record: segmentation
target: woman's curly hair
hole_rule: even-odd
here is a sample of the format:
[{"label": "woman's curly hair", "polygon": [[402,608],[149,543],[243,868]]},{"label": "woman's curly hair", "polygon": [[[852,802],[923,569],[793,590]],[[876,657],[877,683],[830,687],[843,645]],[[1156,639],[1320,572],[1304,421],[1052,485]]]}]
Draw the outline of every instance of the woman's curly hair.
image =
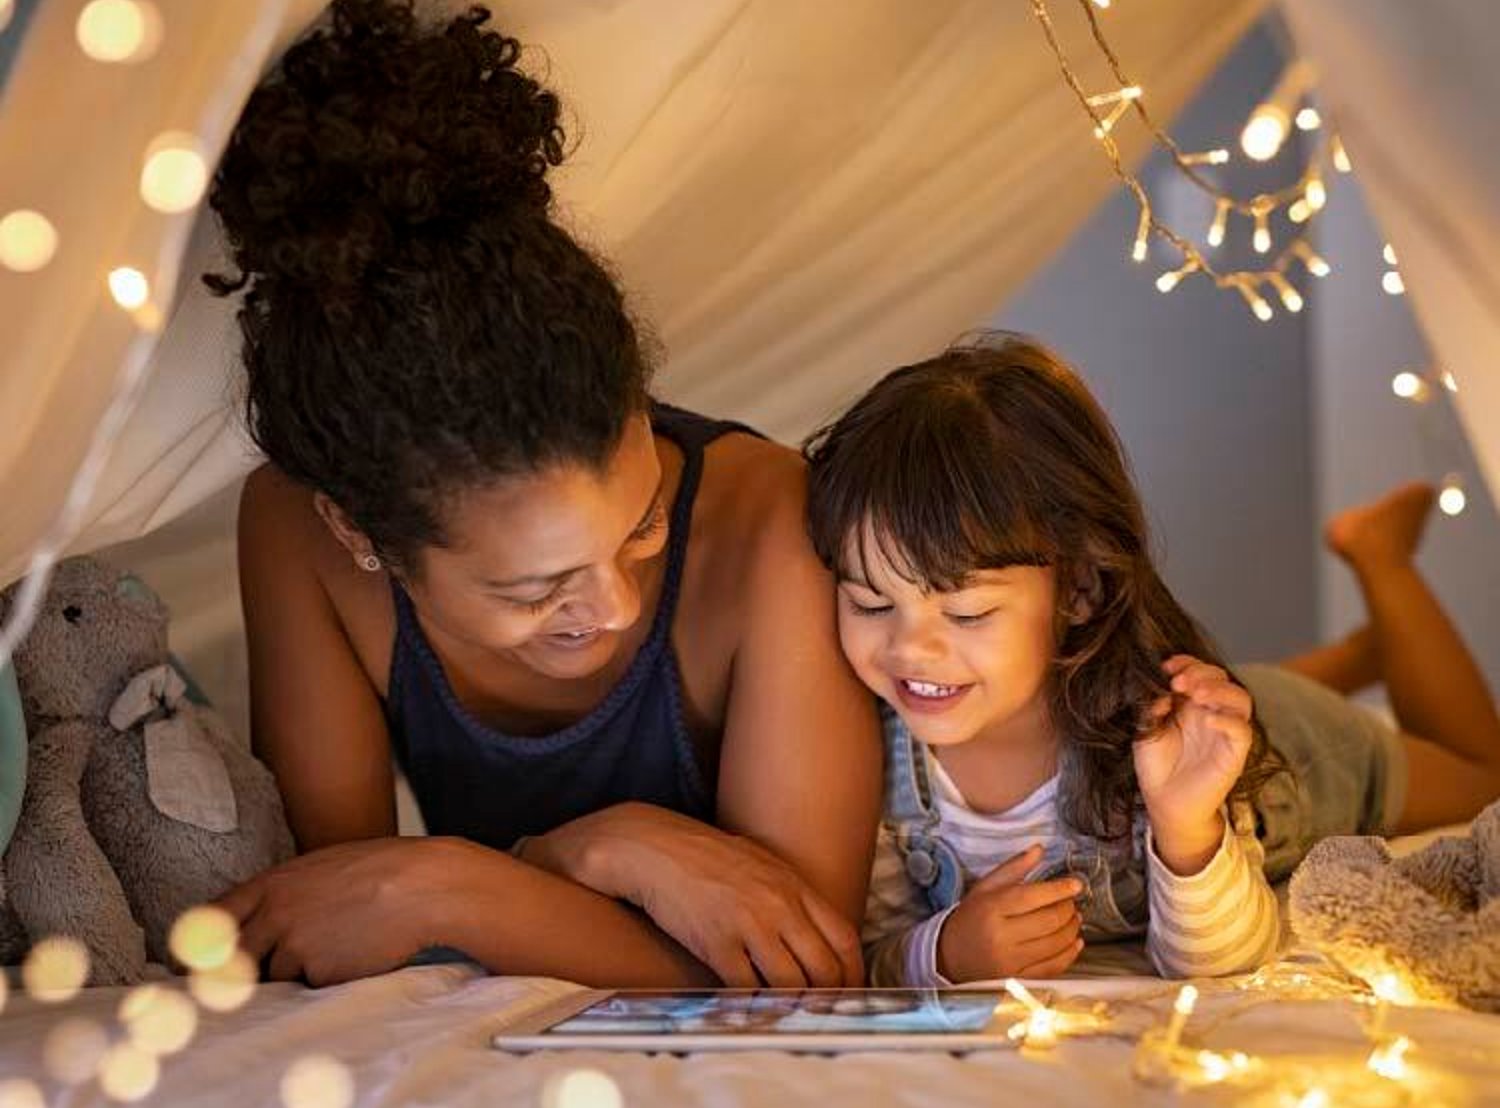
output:
[{"label": "woman's curly hair", "polygon": [[478,6],[436,28],[420,25],[408,0],[334,0],[329,21],[297,42],[252,95],[228,144],[209,197],[228,238],[238,275],[204,277],[217,294],[245,291],[240,317],[248,379],[247,414],[252,436],[271,461],[293,478],[332,497],[386,558],[414,573],[420,548],[445,542],[444,509],[458,493],[496,478],[564,462],[601,466],[616,447],[629,417],[647,405],[651,364],[621,292],[603,265],[551,219],[547,173],[565,154],[558,98],[519,69],[520,43],[484,27],[490,14]]},{"label": "woman's curly hair", "polygon": [[[889,560],[924,588],[949,591],[978,569],[1023,565],[1055,567],[1058,597],[1054,625],[1058,647],[1046,689],[1051,716],[1065,742],[1059,809],[1071,828],[1099,838],[1118,838],[1130,832],[1138,795],[1131,748],[1151,728],[1150,706],[1171,690],[1160,665],[1178,652],[1223,665],[1208,637],[1162,582],[1151,558],[1145,514],[1114,428],[1083,382],[1058,356],[1024,335],[986,333],[929,361],[892,371],[841,417],[815,434],[803,449],[810,464],[808,518],[813,545],[827,566],[847,577],[850,559],[867,557],[862,543],[871,534]],[[1231,797],[1249,800],[1284,764],[1254,719],[1252,748]],[[1089,600],[1081,623],[1074,615],[1080,587]]]}]

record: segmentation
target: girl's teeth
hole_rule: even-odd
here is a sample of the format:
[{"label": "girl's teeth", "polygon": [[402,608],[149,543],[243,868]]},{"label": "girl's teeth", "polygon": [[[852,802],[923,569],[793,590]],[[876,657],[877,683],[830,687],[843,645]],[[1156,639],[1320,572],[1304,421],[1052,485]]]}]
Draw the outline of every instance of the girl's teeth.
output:
[{"label": "girl's teeth", "polygon": [[948,696],[959,690],[960,686],[954,686],[940,685],[924,682],[904,680],[903,683],[909,691],[918,696],[936,698]]}]

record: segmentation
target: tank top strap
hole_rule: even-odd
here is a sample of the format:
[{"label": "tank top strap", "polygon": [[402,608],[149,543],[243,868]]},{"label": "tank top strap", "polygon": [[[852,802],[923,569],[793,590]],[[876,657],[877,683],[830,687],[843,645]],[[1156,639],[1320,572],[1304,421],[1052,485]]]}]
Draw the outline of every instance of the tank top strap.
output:
[{"label": "tank top strap", "polygon": [[717,420],[659,402],[653,402],[651,412],[652,429],[665,436],[682,450],[684,457],[683,470],[670,516],[668,561],[653,636],[669,636],[685,566],[694,505],[701,484],[704,451],[710,444],[727,434],[743,433],[762,438],[758,431],[737,422]]}]

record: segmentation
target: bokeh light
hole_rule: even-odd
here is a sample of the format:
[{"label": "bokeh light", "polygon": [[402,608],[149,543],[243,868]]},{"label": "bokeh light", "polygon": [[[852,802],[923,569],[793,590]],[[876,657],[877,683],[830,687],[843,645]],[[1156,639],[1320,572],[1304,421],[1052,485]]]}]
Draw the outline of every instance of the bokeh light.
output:
[{"label": "bokeh light", "polygon": [[33,947],[24,960],[21,973],[23,983],[27,993],[35,999],[47,1003],[60,1003],[72,999],[86,983],[89,971],[89,953],[83,943],[71,937],[53,936],[42,940]]},{"label": "bokeh light", "polygon": [[349,1108],[354,1099],[354,1081],[348,1067],[334,1057],[324,1054],[310,1054],[297,1059],[285,1072],[280,1083],[281,1102],[287,1108]]},{"label": "bokeh light", "polygon": [[189,980],[189,990],[193,998],[204,1008],[216,1012],[228,1012],[240,1008],[250,1000],[254,993],[258,982],[258,968],[250,956],[242,951],[236,951],[224,965],[206,970],[194,970]]},{"label": "bokeh light", "polygon": [[[0,1079],[0,1108],[45,1108],[45,1100],[39,1087],[33,1081],[17,1078]],[[5,0],[0,0],[1,5]]]},{"label": "bokeh light", "polygon": [[209,170],[197,139],[187,132],[169,131],[158,136],[149,146],[140,177],[140,193],[146,204],[154,210],[168,214],[180,213],[194,208],[202,197],[208,182]]},{"label": "bokeh light", "polygon": [[99,1083],[106,1096],[117,1101],[130,1102],[142,1099],[151,1093],[159,1080],[160,1066],[155,1056],[139,1049],[129,1042],[120,1042],[108,1049],[99,1067]]},{"label": "bokeh light", "polygon": [[225,966],[236,952],[239,934],[238,924],[234,917],[224,909],[210,905],[200,905],[183,912],[174,923],[169,935],[168,943],[171,953],[179,962],[193,970],[211,970]]},{"label": "bokeh light", "polygon": [[162,39],[163,23],[159,10],[148,0],[92,0],[81,11],[75,26],[75,35],[80,47],[89,58],[106,63],[131,63],[146,60],[156,51]]},{"label": "bokeh light", "polygon": [[130,267],[120,267],[111,271],[108,277],[108,287],[113,298],[119,306],[127,310],[138,309],[148,301],[150,293],[150,287],[147,278],[140,271]]},{"label": "bokeh light", "polygon": [[104,1028],[95,1021],[77,1017],[70,1017],[59,1022],[48,1034],[43,1042],[42,1059],[44,1069],[56,1080],[66,1085],[79,1085],[92,1080],[109,1046],[108,1036]]},{"label": "bokeh light", "polygon": [[126,1029],[130,1042],[143,1052],[159,1057],[182,1050],[191,1040],[197,1028],[198,1012],[192,1001],[181,992],[154,983],[134,988],[122,1001],[119,1012],[120,1021]]},{"label": "bokeh light", "polygon": [[29,209],[18,209],[0,218],[0,265],[17,272],[28,273],[41,269],[51,261],[57,250],[59,236],[50,221],[40,213]]},{"label": "bokeh light", "polygon": [[541,1100],[542,1108],[622,1108],[624,1101],[619,1085],[608,1074],[595,1069],[580,1068],[551,1075],[544,1084]]}]

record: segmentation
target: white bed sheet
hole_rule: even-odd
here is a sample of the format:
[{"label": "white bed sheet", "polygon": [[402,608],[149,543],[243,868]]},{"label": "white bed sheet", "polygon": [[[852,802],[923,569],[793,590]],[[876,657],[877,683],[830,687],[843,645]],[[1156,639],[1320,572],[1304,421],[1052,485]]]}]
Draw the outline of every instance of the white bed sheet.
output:
[{"label": "white bed sheet", "polygon": [[[1055,1051],[1032,1057],[1010,1050],[958,1058],[945,1055],[798,1057],[773,1052],[687,1057],[571,1052],[511,1057],[488,1048],[490,1035],[510,1020],[576,987],[562,982],[485,976],[472,966],[423,966],[316,992],[285,984],[263,986],[247,1008],[225,1015],[206,1015],[189,1049],[166,1060],[157,1089],[144,1103],[170,1105],[280,1105],[280,1078],[291,1063],[307,1053],[328,1053],[351,1069],[358,1105],[540,1105],[548,1076],[583,1065],[607,1071],[618,1082],[626,1105],[707,1108],[771,1108],[797,1104],[948,1108],[1006,1102],[1079,1106],[1175,1103],[1169,1093],[1138,1084],[1130,1077],[1131,1042],[1119,1040],[1064,1041]],[[1207,1045],[1251,1051],[1335,1052],[1350,1056],[1361,1049],[1360,1005],[1343,1000],[1267,1002],[1213,1033]],[[1450,1104],[1500,1104],[1500,1072],[1493,1053],[1500,1045],[1500,1017],[1425,1008],[1392,1013],[1391,1028],[1410,1035],[1419,1046],[1415,1059],[1438,1059],[1463,1077]],[[97,988],[58,1009],[15,996],[0,1020],[0,1077],[28,1077],[42,1084],[49,1105],[108,1105],[97,1084],[68,1089],[46,1080],[42,1059],[46,1036],[65,1018],[89,1017],[114,1028],[122,990]],[[1058,985],[1106,998],[1154,993],[1163,1012],[1174,987],[1158,980],[1120,978]],[[1210,1021],[1247,995],[1232,991],[1205,994],[1194,1020]],[[1424,1107],[1441,1101],[1424,1095]]]}]

